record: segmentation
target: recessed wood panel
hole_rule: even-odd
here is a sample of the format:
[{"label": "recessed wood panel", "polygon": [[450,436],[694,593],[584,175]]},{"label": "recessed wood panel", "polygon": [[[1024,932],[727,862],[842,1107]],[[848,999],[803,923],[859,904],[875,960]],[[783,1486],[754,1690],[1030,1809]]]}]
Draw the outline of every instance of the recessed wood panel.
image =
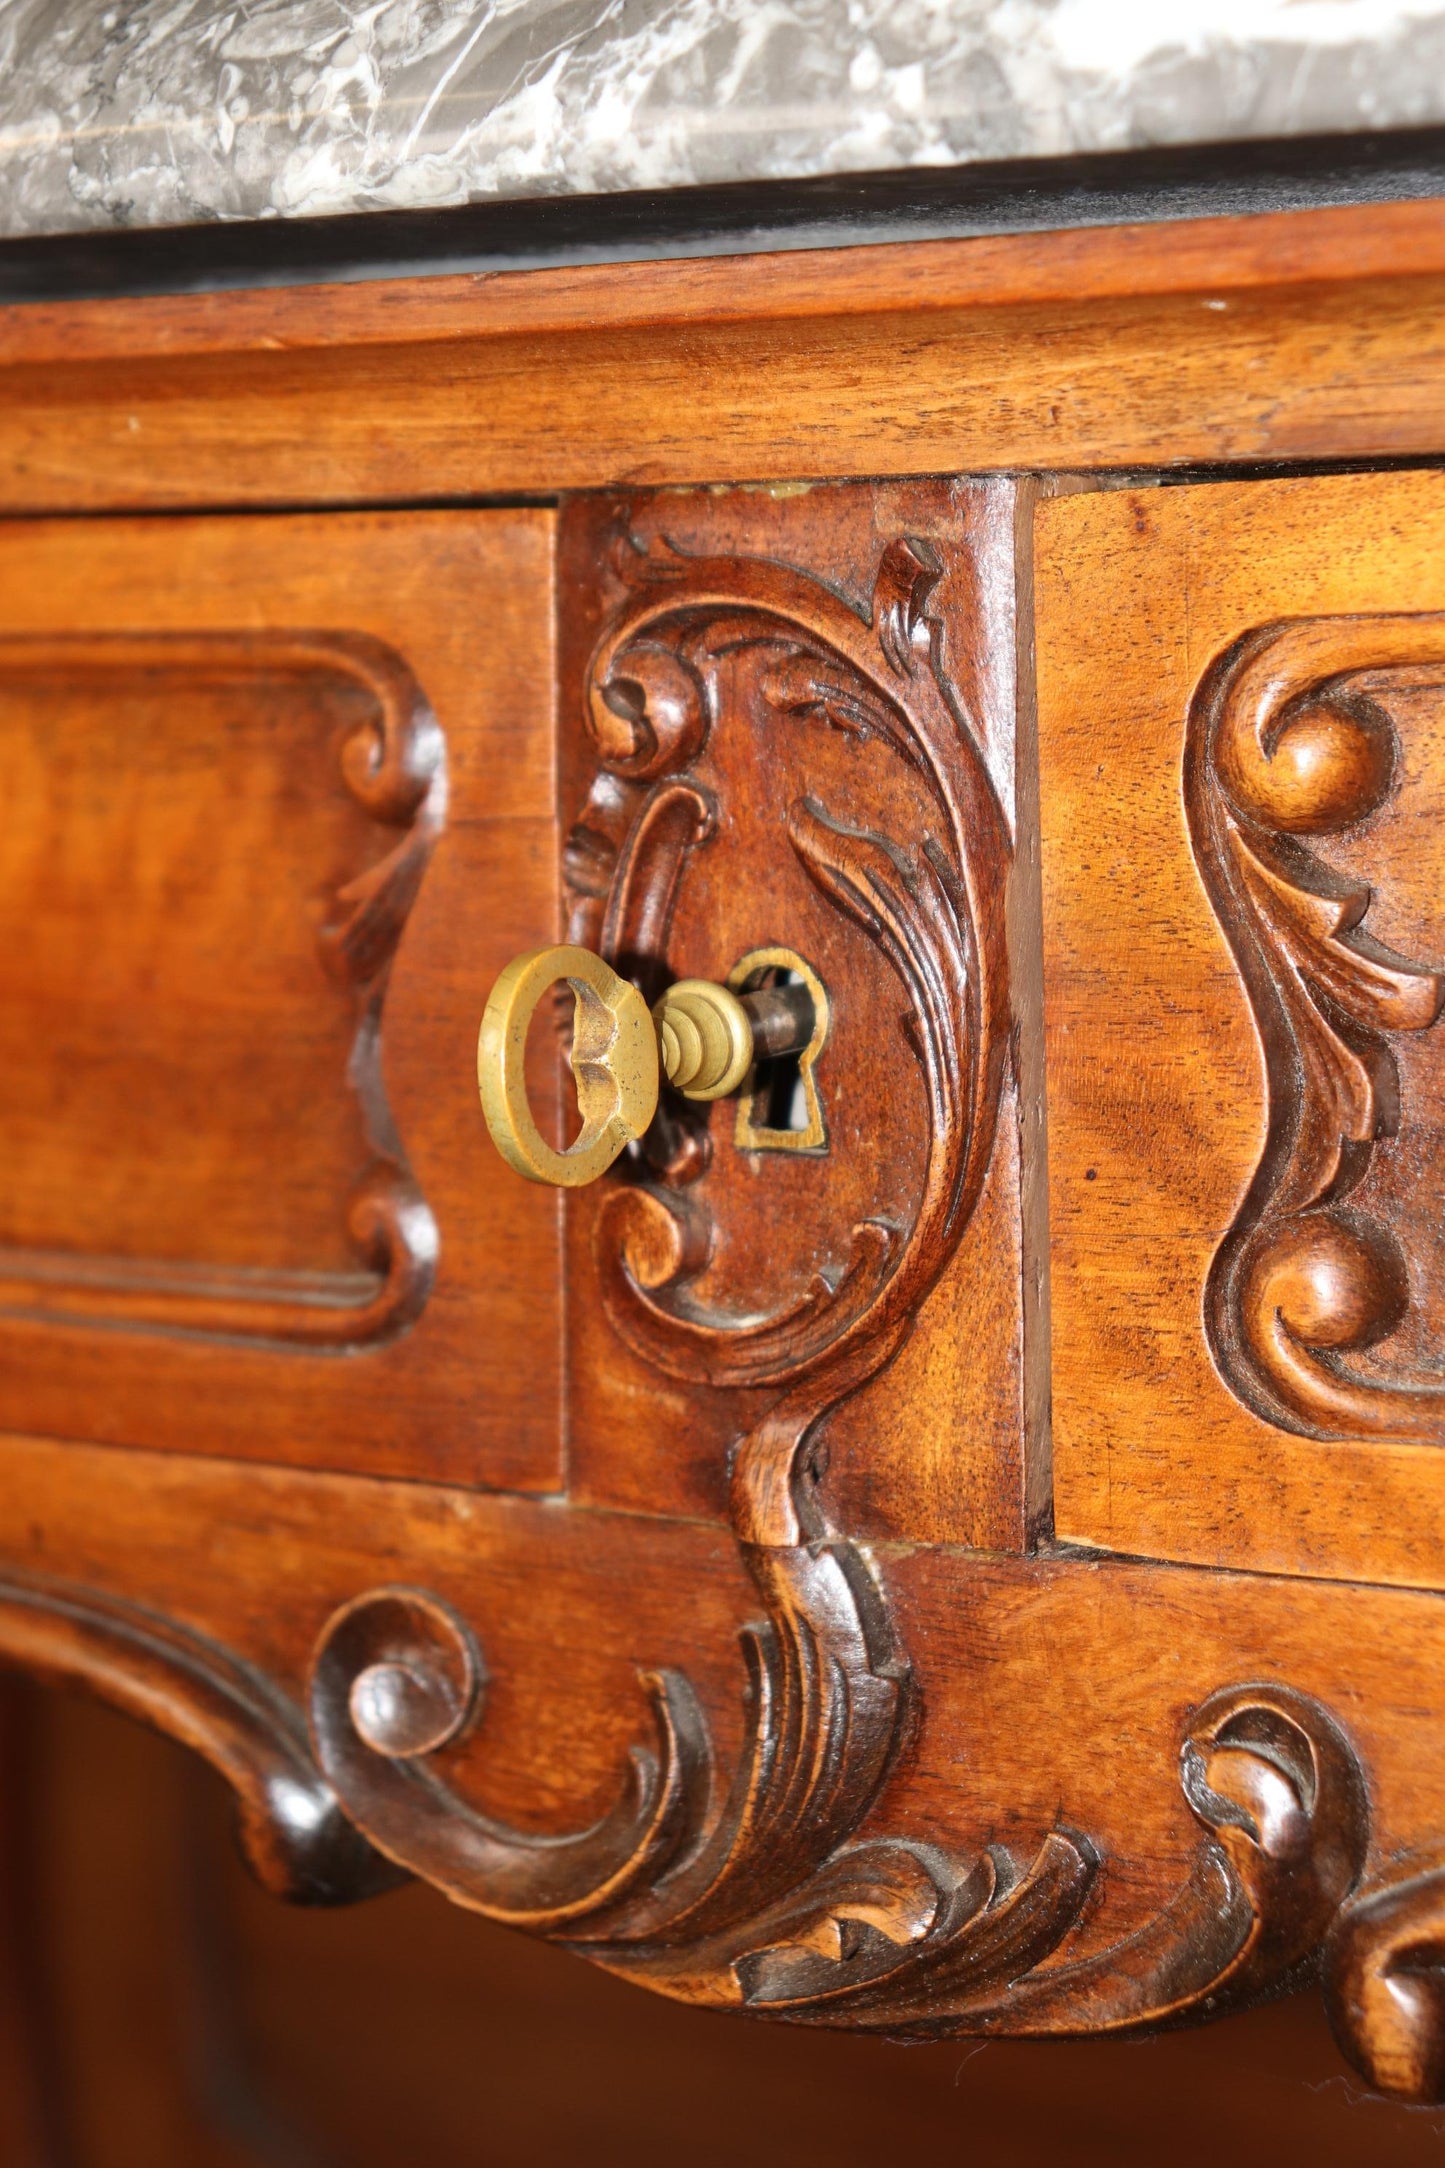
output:
[{"label": "recessed wood panel", "polygon": [[[229,1285],[235,1330],[246,1331],[247,1302],[336,1308],[338,1341],[373,1275],[347,1235],[348,1207],[374,1156],[359,1084],[368,1059],[363,988],[337,961],[353,883],[416,877],[421,865],[382,869],[395,836],[346,787],[346,748],[380,742],[391,691],[414,708],[425,698],[392,652],[360,657],[344,643],[242,635],[184,639],[0,640],[0,757],[8,780],[10,844],[0,861],[0,918],[23,932],[0,948],[0,1300],[59,1312],[72,1302],[143,1304],[147,1288],[183,1322],[187,1295],[211,1308]],[[415,862],[427,852],[411,818],[404,829]]]},{"label": "recessed wood panel", "polygon": [[[522,514],[132,523],[0,531],[0,751],[10,791],[0,874],[0,1402],[30,1426],[101,1439],[540,1488],[559,1480],[556,1216],[552,1200],[497,1182],[474,1103],[472,1035],[491,974],[509,950],[549,936],[556,918],[551,762],[549,515]],[[473,1366],[505,1344],[514,1362],[488,1367],[484,1395]]]},{"label": "recessed wood panel", "polygon": [[1038,514],[1038,638],[1049,1101],[1056,1515],[1060,1535],[1147,1555],[1440,1586],[1445,1579],[1445,1303],[1438,1202],[1445,1071],[1445,916],[1438,873],[1445,804],[1445,481],[1423,474],[1153,490],[1061,500]]}]

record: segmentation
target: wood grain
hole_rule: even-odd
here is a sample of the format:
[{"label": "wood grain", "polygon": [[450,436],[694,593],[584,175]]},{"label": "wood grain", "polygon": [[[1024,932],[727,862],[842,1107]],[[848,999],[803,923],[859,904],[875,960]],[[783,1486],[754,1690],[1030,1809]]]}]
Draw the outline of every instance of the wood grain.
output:
[{"label": "wood grain", "polygon": [[[0,966],[5,1021],[0,1194],[0,1403],[12,1421],[57,1434],[548,1488],[560,1481],[557,1232],[553,1202],[495,1175],[475,1120],[472,1040],[487,982],[509,951],[552,934],[557,912],[551,747],[550,515],[518,514],[28,525],[0,531],[0,743],[17,809],[0,850],[0,898],[17,936]],[[437,1267],[389,1317],[368,1229],[373,1165],[404,1176],[440,1229]],[[402,676],[431,708],[386,764],[357,654]],[[473,1365],[488,1345],[509,1351],[479,1406]],[[417,854],[416,791],[426,793],[429,859]]]},{"label": "wood grain", "polygon": [[[568,847],[575,940],[617,950],[656,992],[674,975],[724,977],[741,954],[783,942],[823,974],[835,1020],[816,1073],[831,1141],[823,1156],[747,1152],[733,1135],[732,1107],[674,1111],[625,1187],[618,1176],[569,1201],[572,1471],[577,1496],[590,1502],[716,1515],[727,1510],[729,1447],[839,1335],[871,1329],[847,1286],[831,1306],[808,1295],[821,1271],[836,1285],[878,1228],[892,1230],[884,1276],[906,1268],[928,1170],[929,1074],[916,1051],[936,1032],[933,1093],[947,1096],[959,1148],[975,1125],[979,1153],[941,1257],[919,1288],[910,1331],[887,1330],[850,1389],[821,1395],[812,1417],[820,1513],[849,1532],[1019,1548],[1026,1538],[1028,1476],[1018,1376],[1021,1304],[1017,1123],[1002,920],[1014,778],[1013,485],[822,488],[778,500],[748,492],[594,500],[568,510],[561,543],[565,590],[582,600],[564,627],[560,713],[593,719],[564,739],[565,784],[576,817]],[[969,889],[986,989],[954,983],[947,1017],[928,1018],[929,987],[949,976],[946,956],[910,981],[870,913],[895,880],[901,908],[916,888],[919,940],[949,915],[918,846],[930,836]],[[885,661],[888,567],[918,586],[917,654],[935,639],[938,686]],[[620,1243],[641,1245],[645,1213],[651,1246],[678,1261],[640,1303],[606,1262]],[[637,870],[644,821],[658,821],[669,792],[685,802],[687,843],[680,857]],[[1001,1111],[971,1111],[968,1063],[996,1064]],[[641,684],[650,700],[637,756],[620,715],[626,689]],[[792,1335],[758,1329],[812,1299],[818,1315]],[[681,1316],[718,1323],[707,1342]],[[707,1261],[687,1263],[688,1238]]]},{"label": "wood grain", "polygon": [[383,346],[617,325],[641,327],[762,318],[987,306],[1209,289],[1215,291],[1445,270],[1445,228],[1438,203],[1419,201],[1307,211],[943,240],[477,274],[449,274],[160,298],[9,305],[0,312],[0,364],[318,347]]},{"label": "wood grain", "polygon": [[[1385,1267],[1358,1354],[1373,1392],[1440,1356],[1431,1159],[1445,1113],[1432,1027],[1439,921],[1439,657],[1373,649],[1282,717],[1330,768],[1344,699],[1354,793],[1306,868],[1290,808],[1242,810],[1246,775],[1199,720],[1225,651],[1283,621],[1441,612],[1445,489],[1433,474],[1108,491],[1045,502],[998,470],[1440,455],[1445,222],[1430,205],[1209,226],[49,312],[0,320],[0,502],[18,512],[230,509],[225,515],[16,520],[0,532],[0,736],[25,787],[0,896],[37,925],[0,987],[38,1021],[10,1034],[7,1076],[22,1154],[0,1229],[16,1252],[335,1278],[352,1268],[344,1206],[383,1128],[441,1231],[436,1284],[378,1340],[324,1355],[173,1315],[64,1319],[0,1300],[0,1562],[11,1577],[9,1654],[132,1701],[153,1691],[105,1651],[142,1606],[156,1675],[200,1640],[311,1716],[311,1755],[378,1850],[479,1911],[526,1924],[681,1998],[908,2032],[1123,2030],[1210,2012],[1322,1965],[1341,2043],[1371,2082],[1420,2098],[1445,2085],[1438,1599],[1445,1502],[1429,1402],[1413,1436],[1341,1434],[1229,1357],[1239,1318],[1292,1326],[1271,1280],[1206,1295],[1231,1233],[1355,1187],[1411,1274],[1406,1303]],[[818,1073],[829,1152],[774,1156],[677,1114],[567,1221],[490,1157],[471,1096],[471,1041],[485,989],[507,955],[558,935],[558,795],[574,930],[642,976],[723,975],[743,950],[786,943],[819,963],[835,1007]],[[254,657],[295,639],[384,646],[434,709],[447,763],[398,907],[365,915],[391,840],[417,830],[328,757],[355,724],[353,693],[271,668],[258,720]],[[1041,1104],[1048,1090],[1057,1554],[1028,1553],[1049,1525]],[[588,490],[566,508],[331,513],[321,506]],[[1205,861],[1237,831],[1265,870],[1250,951],[1234,876],[1211,885]],[[1382,1008],[1338,1016],[1366,889]],[[345,891],[364,968],[322,976],[313,934]],[[1244,958],[1271,940],[1301,997],[1272,1027]],[[1346,1145],[1297,1110],[1335,1069],[1356,1079]],[[77,1585],[37,1643],[24,1594],[47,1575]],[[327,1088],[361,1044],[375,1084],[362,1115]],[[130,642],[107,719],[83,658]],[[244,1099],[244,1043],[271,1021],[260,1113]],[[153,1108],[104,1067],[117,1042],[155,1082]],[[186,1045],[228,1001],[209,1086]],[[285,986],[241,984],[248,934]]]},{"label": "wood grain", "polygon": [[22,510],[336,502],[632,485],[1300,458],[1431,455],[1442,441],[1440,209],[1414,204],[1078,233],[743,258],[677,266],[634,265],[323,290],[10,311],[0,416],[0,508]]},{"label": "wood grain", "polygon": [[[1370,898],[1362,947],[1340,950],[1340,968],[1398,969],[1376,942],[1409,939],[1428,961],[1445,948],[1434,876],[1440,815],[1432,701],[1412,648],[1440,602],[1445,493],[1434,475],[1304,480],[1074,498],[1040,508],[1038,618],[1053,1265],[1055,1474],[1059,1534],[1119,1549],[1230,1565],[1438,1585],[1445,1528],[1445,1473],[1436,1448],[1389,1414],[1403,1356],[1388,1336],[1371,1351],[1379,1421],[1321,1415],[1269,1420],[1223,1384],[1205,1330],[1204,1297],[1213,1262],[1257,1175],[1283,1143],[1297,1057],[1276,1067],[1192,849],[1185,802],[1185,717],[1209,666],[1256,629],[1296,620],[1336,643],[1340,698],[1353,699],[1349,645],[1371,621],[1415,690],[1393,724],[1402,765],[1388,810],[1308,842],[1335,865],[1335,892],[1312,907],[1347,917]],[[1390,1049],[1403,1046],[1398,1133],[1372,1146],[1379,1163],[1348,1196],[1399,1244],[1414,1297],[1403,1365],[1438,1363],[1438,1274],[1429,1171],[1441,1064],[1424,979],[1417,1014],[1379,1007]],[[1296,1163],[1357,1133],[1348,1112],[1322,1103],[1315,1145],[1294,1125]],[[1324,950],[1302,967],[1334,1016],[1344,983],[1328,991]],[[1364,682],[1387,707],[1399,689],[1371,651]],[[1300,909],[1329,884],[1307,872]],[[1317,782],[1333,772],[1318,747],[1308,758]]]},{"label": "wood grain", "polygon": [[[406,1570],[471,1622],[492,1680],[476,1731],[443,1755],[448,1780],[487,1811],[538,1830],[574,1827],[610,1802],[645,1704],[635,1668],[683,1657],[725,1754],[739,1744],[735,1634],[752,1605],[729,1541],[700,1526],[358,1480],[9,1438],[5,1440],[4,1556],[31,1571],[60,1554],[97,1587],[145,1596],[197,1632],[224,1631],[239,1654],[294,1689],[328,1610]],[[1437,1602],[1426,1594],[1098,1561],[991,1561],[940,1548],[880,1553],[877,1563],[918,1674],[925,1714],[864,1828],[971,1855],[990,1842],[1026,1859],[1058,1830],[1082,1831],[1104,1864],[1098,1892],[1062,1953],[1071,1964],[1090,1962],[1156,1922],[1187,1881],[1199,1834],[1173,1766],[1178,1738],[1224,1680],[1284,1681],[1326,1709],[1364,1771],[1369,1797],[1367,1892],[1436,1841],[1440,1773],[1431,1681],[1445,1655]]]}]

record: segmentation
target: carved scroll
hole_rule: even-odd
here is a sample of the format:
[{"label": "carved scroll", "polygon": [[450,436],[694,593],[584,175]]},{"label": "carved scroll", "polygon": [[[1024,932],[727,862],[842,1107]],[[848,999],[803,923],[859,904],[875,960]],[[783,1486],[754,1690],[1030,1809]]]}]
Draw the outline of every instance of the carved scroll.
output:
[{"label": "carved scroll", "polygon": [[1437,1860],[1385,1885],[1365,1890],[1344,1909],[1328,1941],[1325,1965],[1326,2005],[1343,2052],[1373,2087],[1409,2100],[1437,2103],[1445,2098],[1445,1868]]},{"label": "carved scroll", "polygon": [[[888,1359],[952,1250],[977,1200],[991,1151],[1008,1030],[1002,913],[1010,844],[970,718],[958,712],[939,666],[928,602],[942,570],[931,544],[900,538],[882,552],[870,622],[814,579],[758,560],[686,559],[665,551],[633,561],[634,597],[604,634],[587,674],[587,719],[603,767],[568,862],[588,875],[573,928],[595,931],[616,967],[655,973],[665,953],[672,903],[687,855],[705,845],[713,817],[704,790],[687,773],[720,718],[719,663],[746,647],[758,657],[762,699],[780,716],[848,735],[923,778],[934,808],[934,827],[920,838],[893,838],[851,825],[804,793],[786,809],[786,838],[820,892],[867,935],[906,996],[927,1092],[929,1152],[922,1194],[908,1230],[875,1219],[853,1229],[846,1266],[777,1313],[741,1320],[702,1313],[689,1301],[688,1282],[709,1250],[708,1232],[687,1190],[703,1163],[666,1128],[644,1148],[643,1180],[614,1190],[596,1235],[604,1301],[615,1328],[646,1360],[675,1375],[721,1387],[794,1387],[798,1433]],[[777,1419],[767,1449],[787,1464]],[[786,1515],[769,1540],[799,1540]],[[689,819],[663,818],[672,806],[690,808]]]},{"label": "carved scroll", "polygon": [[355,1831],[311,1759],[301,1712],[263,1677],[214,1644],[151,1612],[97,1592],[33,1578],[0,1578],[0,1660],[50,1684],[78,1686],[195,1750],[226,1780],[236,1797],[242,1850],[259,1881],[272,1893],[300,1903],[327,1904],[352,1901],[390,1887],[403,1877]]},{"label": "carved scroll", "polygon": [[93,1254],[71,1246],[0,1249],[0,1311],[47,1320],[145,1328],[317,1349],[350,1348],[383,1340],[410,1324],[425,1303],[435,1271],[438,1231],[412,1175],[387,1104],[379,1057],[380,1019],[390,964],[444,817],[446,748],[424,693],[398,654],[378,640],[355,634],[199,634],[8,640],[0,645],[0,674],[102,687],[122,683],[173,683],[176,701],[210,681],[238,684],[255,704],[277,699],[277,682],[317,690],[355,714],[337,748],[341,784],[373,823],[398,837],[382,857],[335,889],[316,935],[321,960],[355,1015],[346,1069],[333,1079],[337,1098],[356,1096],[369,1161],[342,1207],[354,1270],[331,1271],[214,1263],[169,1257]]},{"label": "carved scroll", "polygon": [[1368,818],[1392,789],[1397,755],[1391,720],[1358,681],[1368,673],[1445,662],[1445,617],[1424,614],[1306,620],[1263,628],[1229,653],[1204,681],[1191,718],[1185,787],[1196,856],[1258,1017],[1268,1072],[1268,1132],[1260,1167],[1211,1269],[1206,1297],[1207,1328],[1222,1374],[1246,1403],[1280,1425],[1323,1437],[1439,1438],[1445,1418],[1445,1389],[1432,1380],[1364,1373],[1348,1359],[1390,1336],[1411,1300],[1406,1259],[1390,1230],[1349,1204],[1378,1140],[1395,1133],[1402,1116],[1393,1037],[1431,1028],[1445,1003],[1445,973],[1393,953],[1363,929],[1371,891],[1342,879],[1298,839],[1338,833]]},{"label": "carved scroll", "polygon": [[807,727],[848,733],[879,762],[899,762],[925,781],[935,815],[922,835],[892,836],[853,825],[804,792],[786,808],[787,841],[821,894],[863,932],[905,999],[929,1123],[921,1186],[909,1224],[872,1220],[854,1229],[846,1267],[774,1313],[740,1318],[710,1313],[689,1292],[710,1237],[692,1189],[706,1161],[705,1139],[681,1117],[652,1135],[597,1219],[596,1256],[609,1317],[631,1347],[668,1374],[766,1397],[731,1457],[731,1520],[763,1614],[745,1633],[745,1747],[728,1779],[696,1695],[680,1670],[644,1674],[656,1726],[612,1812],[577,1835],[536,1839],[480,1816],[446,1780],[447,1756],[477,1718],[484,1663],[465,1622],[424,1591],[379,1590],[345,1607],[322,1634],[311,1678],[311,1726],[319,1762],[376,1846],[478,1912],[555,1938],[607,1968],[688,2001],[892,2033],[1061,2032],[1141,2027],[1261,1992],[1310,1959],[1359,1873],[1368,1829],[1364,1794],[1350,1749],[1319,1705],[1279,1685],[1244,1686],[1210,1697],[1184,1740],[1180,1781],[1201,1838],[1175,1898],[1155,1922],[1099,1953],[1067,1954],[1103,1868],[1086,1835],[1055,1827],[1029,1862],[992,1847],[968,1859],[875,1829],[900,1742],[921,1717],[916,1685],[873,1562],[822,1517],[808,1447],[822,1417],[890,1360],[975,1207],[993,1143],[1009,1020],[1001,914],[1010,843],[973,731],[946,688],[928,602],[940,569],[929,545],[898,539],[882,552],[869,619],[799,572],[753,561],[646,558],[632,566],[633,595],[603,636],[588,674],[589,726],[603,766],[569,849],[576,939],[592,939],[650,990],[662,975],[673,899],[714,832],[718,809],[689,766],[726,722],[718,660],[745,649],[762,664],[766,699]]},{"label": "carved scroll", "polygon": [[[804,2021],[928,2037],[958,2031],[1029,2035],[1146,2028],[1205,2005],[1212,2013],[1265,1991],[1311,1959],[1360,1871],[1369,1827],[1362,1783],[1350,1749],[1320,1706],[1280,1686],[1239,1687],[1213,1696],[1198,1712],[1181,1749],[1184,1797],[1205,1834],[1176,1898],[1148,1927],[1095,1955],[1047,1964],[1078,1922],[1100,1864],[1086,1838],[1057,1828],[1026,1867],[997,1847],[963,1863],[927,1844],[858,1835],[880,1794],[911,1687],[878,1593],[851,1547],[756,1551],[749,1562],[769,1605],[767,1626],[747,1633],[749,1732],[745,1754],[721,1798],[707,1727],[682,1676],[645,1677],[657,1713],[657,1751],[636,1751],[630,1787],[604,1821],[570,1838],[531,1838],[482,1819],[427,1766],[428,1755],[460,1738],[474,1710],[480,1660],[464,1624],[430,1596],[381,1590],[342,1611],[324,1633],[312,1679],[312,1724],[319,1757],[343,1800],[379,1848],[486,1916],[560,1940],[583,1956],[678,1999]],[[447,1712],[412,1731],[408,1706]],[[377,1689],[383,1673],[405,1678],[404,1693]]]}]

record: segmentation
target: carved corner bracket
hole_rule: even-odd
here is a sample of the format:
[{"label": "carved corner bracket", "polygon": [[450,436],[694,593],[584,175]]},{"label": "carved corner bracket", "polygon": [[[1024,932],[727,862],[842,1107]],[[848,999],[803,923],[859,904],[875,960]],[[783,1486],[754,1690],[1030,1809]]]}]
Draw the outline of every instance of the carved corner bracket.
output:
[{"label": "carved corner bracket", "polygon": [[1262,1035],[1268,1080],[1268,1134],[1258,1170],[1210,1272],[1205,1301],[1206,1326],[1221,1373],[1244,1402],[1279,1425],[1322,1437],[1439,1438],[1445,1421],[1445,1391],[1434,1381],[1364,1373],[1348,1361],[1395,1331],[1411,1301],[1406,1259],[1391,1230],[1349,1204],[1380,1138],[1395,1134],[1402,1116],[1394,1037],[1431,1028],[1445,1004],[1445,974],[1386,949],[1363,928],[1372,892],[1339,876],[1302,841],[1352,829],[1382,805],[1393,785],[1399,752],[1390,718],[1359,682],[1368,673],[1445,662],[1445,616],[1425,614],[1292,620],[1251,633],[1207,675],[1192,706],[1184,789],[1195,851],[1208,893],[1236,957]]}]

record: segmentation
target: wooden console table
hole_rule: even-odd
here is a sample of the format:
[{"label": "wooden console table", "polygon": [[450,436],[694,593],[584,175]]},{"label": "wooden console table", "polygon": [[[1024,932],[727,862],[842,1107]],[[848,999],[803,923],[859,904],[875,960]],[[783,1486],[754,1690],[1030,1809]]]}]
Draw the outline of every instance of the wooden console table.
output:
[{"label": "wooden console table", "polygon": [[[42,1677],[80,1684],[191,1744],[230,1779],[253,1867],[282,1896],[340,1903],[411,1876],[669,1996],[894,2036],[1096,2033],[1203,2019],[1319,1972],[1342,2050],[1371,2085],[1416,2101],[1445,2096],[1445,1038],[1445,211],[1423,203],[823,252],[11,308],[0,314],[0,739],[9,783],[0,959],[0,1656]],[[491,1146],[478,1102],[475,1042],[491,988],[510,958],[558,944],[599,957],[651,1007],[681,978],[792,1002],[794,1020],[719,1098],[662,1095],[588,1184],[527,1182]],[[617,1085],[611,1011],[538,998],[512,1052],[542,1145],[565,1153],[576,1129],[568,1044],[604,1127]]]}]

